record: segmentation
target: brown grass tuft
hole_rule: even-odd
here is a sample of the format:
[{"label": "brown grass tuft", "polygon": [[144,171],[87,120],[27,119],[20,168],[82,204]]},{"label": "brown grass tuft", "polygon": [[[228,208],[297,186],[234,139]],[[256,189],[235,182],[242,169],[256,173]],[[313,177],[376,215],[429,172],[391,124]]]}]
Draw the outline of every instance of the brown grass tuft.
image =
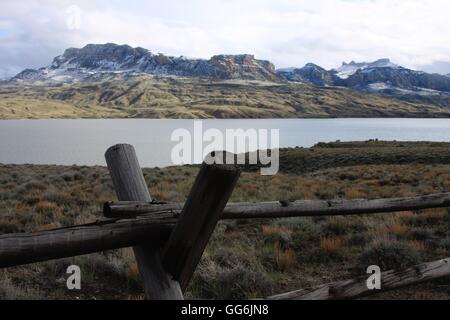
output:
[{"label": "brown grass tuft", "polygon": [[424,242],[416,240],[411,240],[409,241],[408,242],[409,246],[414,250],[418,252],[422,252],[426,250],[426,244],[425,246]]},{"label": "brown grass tuft", "polygon": [[433,294],[431,292],[423,291],[418,291],[420,292],[416,292],[414,295],[415,300],[434,300]]},{"label": "brown grass tuft", "polygon": [[139,269],[137,263],[138,262],[133,261],[128,267],[127,274],[128,278],[129,278],[135,281],[139,280],[140,276]]},{"label": "brown grass tuft", "polygon": [[275,258],[276,264],[279,269],[283,271],[287,271],[291,270],[295,267],[296,263],[296,259],[295,252],[291,249],[287,249],[282,246],[279,241],[277,241],[274,248],[275,254]]},{"label": "brown grass tuft", "polygon": [[57,210],[58,209],[58,205],[55,203],[47,201],[39,201],[35,206],[35,210],[40,213],[50,213]]},{"label": "brown grass tuft", "polygon": [[341,253],[344,248],[345,244],[345,240],[340,237],[331,236],[327,237],[322,237],[320,240],[320,247],[324,252],[333,254],[337,254]]},{"label": "brown grass tuft", "polygon": [[263,225],[261,226],[262,232],[262,234],[267,237],[271,237],[287,235],[291,233],[291,230],[288,228],[283,226],[269,225]]}]

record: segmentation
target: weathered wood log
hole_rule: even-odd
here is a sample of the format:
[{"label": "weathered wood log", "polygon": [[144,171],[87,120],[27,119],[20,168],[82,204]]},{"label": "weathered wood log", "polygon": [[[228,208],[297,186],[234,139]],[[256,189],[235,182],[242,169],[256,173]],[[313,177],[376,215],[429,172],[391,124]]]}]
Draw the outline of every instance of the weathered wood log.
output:
[{"label": "weathered wood log", "polygon": [[90,224],[28,234],[12,234],[0,236],[0,268],[9,267],[43,261],[80,255],[138,245],[142,243],[153,243],[161,245],[167,240],[173,227],[178,219],[174,214],[151,214],[134,219],[117,221],[111,220]]},{"label": "weathered wood log", "polygon": [[367,284],[368,275],[349,280],[336,282],[329,284],[321,285],[311,289],[307,289],[286,293],[267,298],[270,300],[344,300],[361,298],[379,293],[425,282],[445,277],[450,276],[450,257],[442,260],[422,264],[409,268],[397,271],[393,270],[381,273],[381,290],[369,290]]},{"label": "weathered wood log", "polygon": [[203,163],[178,220],[166,245],[163,255],[163,265],[173,276],[180,283],[182,290],[186,289],[193,274],[220,217],[236,184],[240,174],[240,170],[235,166],[229,165],[210,165]]},{"label": "weathered wood log", "polygon": [[[113,182],[118,199],[125,201],[144,201],[151,202],[152,200],[141,169],[133,146],[123,144],[114,146],[107,150],[105,157]],[[157,244],[151,242],[133,248],[144,287],[147,299],[156,300],[180,300],[184,299],[178,282],[173,280],[170,274],[163,269],[160,254],[160,249]]]},{"label": "weathered wood log", "polygon": [[115,219],[135,218],[135,217],[144,215],[148,214],[159,213],[175,213],[179,215],[184,207],[184,203],[173,203],[149,202],[120,201],[118,202],[108,202],[104,204],[103,209],[103,214],[106,218]]},{"label": "weathered wood log", "polygon": [[[106,215],[117,217],[122,214],[121,218],[126,220],[104,222],[87,226],[78,226],[62,229],[31,234],[0,235],[0,267],[5,267],[54,259],[112,249],[120,248],[158,240],[158,234],[168,235],[171,227],[175,224],[177,215],[181,212],[183,204],[150,204],[146,202],[119,202],[105,204],[105,211],[110,213]],[[338,215],[395,212],[403,210],[411,210],[444,207],[450,207],[450,193],[444,193],[416,197],[372,200],[316,201],[297,201],[286,206],[277,202],[264,203],[228,204],[220,219],[271,218],[297,216]],[[130,219],[130,216],[137,216],[137,218]],[[154,219],[157,213],[159,219]]]},{"label": "weathered wood log", "polygon": [[[395,212],[433,208],[450,207],[450,193],[440,193],[434,194],[412,197],[380,199],[368,200],[364,199],[348,200],[305,200],[290,202],[281,201],[277,202],[245,203],[229,203],[224,209],[221,219],[277,218],[290,217],[314,216],[354,215]],[[112,218],[132,216],[164,211],[169,212],[179,212],[184,204],[153,204],[146,202],[119,202],[106,204],[104,210],[105,216]]]}]

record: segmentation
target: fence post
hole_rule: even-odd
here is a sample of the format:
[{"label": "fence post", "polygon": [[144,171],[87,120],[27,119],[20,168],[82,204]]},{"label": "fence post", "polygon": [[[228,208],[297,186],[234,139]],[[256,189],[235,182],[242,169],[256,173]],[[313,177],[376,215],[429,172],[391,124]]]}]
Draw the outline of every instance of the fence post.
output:
[{"label": "fence post", "polygon": [[[106,160],[113,182],[116,193],[119,201],[142,201],[151,202],[152,200],[141,169],[133,146],[125,144],[121,144],[112,147],[108,149],[105,155]],[[180,300],[184,299],[180,286],[164,268],[161,261],[161,248],[154,244],[149,244],[133,248],[143,282],[146,298],[153,300]]]},{"label": "fence post", "polygon": [[178,220],[165,247],[163,254],[163,264],[165,267],[181,285],[182,290],[186,289],[193,274],[199,262],[208,242],[236,184],[240,174],[240,170],[235,165],[210,165],[203,163]]}]

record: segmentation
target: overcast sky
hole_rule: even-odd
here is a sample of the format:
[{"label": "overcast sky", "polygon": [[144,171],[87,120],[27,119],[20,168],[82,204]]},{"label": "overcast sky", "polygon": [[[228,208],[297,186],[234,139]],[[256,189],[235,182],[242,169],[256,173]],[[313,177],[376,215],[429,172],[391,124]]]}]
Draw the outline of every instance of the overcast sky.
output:
[{"label": "overcast sky", "polygon": [[450,1],[446,0],[195,0],[127,0],[82,0],[78,1],[56,0],[0,0],[0,78],[10,76],[28,67],[34,68],[47,65],[68,47],[81,47],[89,43],[102,43],[111,42],[145,47],[153,52],[204,58],[223,53],[229,54],[252,53],[258,58],[272,61],[277,68],[303,65],[308,62],[314,62],[326,68],[338,67],[343,61],[369,61],[385,57],[405,67],[433,72],[450,73],[450,17]]}]

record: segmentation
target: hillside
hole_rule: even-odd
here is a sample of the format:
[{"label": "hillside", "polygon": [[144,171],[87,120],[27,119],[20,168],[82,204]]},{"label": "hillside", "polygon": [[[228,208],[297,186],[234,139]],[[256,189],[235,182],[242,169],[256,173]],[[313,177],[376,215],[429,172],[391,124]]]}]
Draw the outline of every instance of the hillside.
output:
[{"label": "hillside", "polygon": [[[358,165],[401,165],[405,164],[424,165],[437,165],[441,164],[450,165],[450,143],[446,142],[389,142],[383,141],[372,140],[361,142],[343,142],[319,143],[311,148],[289,148],[280,150],[280,171],[284,174],[300,175],[332,168],[357,166]],[[257,165],[245,165],[245,170],[256,172],[261,168]],[[355,176],[349,172],[349,177]]]},{"label": "hillside", "polygon": [[5,83],[0,86],[0,119],[84,118],[310,118],[353,117],[450,117],[450,109],[426,103],[413,103],[366,93],[360,93],[346,88],[328,87],[317,87],[309,84],[291,83],[281,83],[251,80],[208,80],[196,78],[160,77],[139,73],[131,73],[94,75],[84,82],[55,84],[44,82],[31,84],[17,83]]}]

